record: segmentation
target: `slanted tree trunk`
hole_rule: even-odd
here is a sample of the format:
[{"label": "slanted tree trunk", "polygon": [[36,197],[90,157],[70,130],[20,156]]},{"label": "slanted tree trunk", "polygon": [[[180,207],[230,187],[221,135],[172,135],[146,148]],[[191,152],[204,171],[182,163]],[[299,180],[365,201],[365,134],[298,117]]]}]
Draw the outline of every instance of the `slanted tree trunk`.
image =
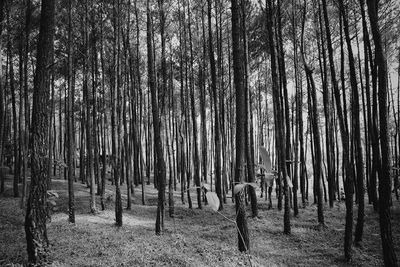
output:
[{"label": "slanted tree trunk", "polygon": [[348,54],[350,70],[350,82],[352,90],[352,101],[351,105],[352,111],[352,120],[353,136],[355,144],[356,165],[358,206],[358,215],[356,227],[355,232],[355,241],[358,245],[362,240],[363,229],[364,221],[364,178],[363,153],[361,143],[360,116],[359,96],[358,92],[356,74],[354,59],[349,31],[349,27],[347,18],[346,14],[346,10],[344,5],[343,0],[339,0],[339,4],[341,13],[343,20],[344,31]]},{"label": "slanted tree trunk", "polygon": [[381,150],[382,165],[379,172],[379,217],[383,255],[385,266],[398,266],[397,260],[392,238],[390,202],[391,197],[390,164],[390,152],[388,132],[387,113],[387,69],[384,51],[382,45],[381,34],[378,22],[378,6],[376,2],[377,1],[367,0],[368,10],[372,34],[375,46],[375,58],[378,70],[378,83],[379,105],[380,138],[381,138],[380,146]]},{"label": "slanted tree trunk", "polygon": [[[360,4],[362,20],[363,30],[363,41],[364,57],[365,77],[366,79],[365,84],[367,112],[368,124],[367,124],[369,140],[368,141],[370,148],[372,151],[372,161],[370,164],[369,169],[370,171],[368,175],[369,179],[369,183],[368,192],[375,211],[378,211],[378,199],[376,187],[377,179],[377,169],[379,168],[380,154],[379,146],[376,142],[377,138],[376,137],[377,131],[373,125],[376,125],[375,114],[371,109],[371,91],[370,82],[369,61],[371,65],[371,71],[374,72],[374,61],[371,57],[371,55],[369,52],[371,49],[370,39],[369,35],[364,6],[365,2],[362,0],[360,0]],[[373,88],[377,87],[374,84],[376,83],[374,78],[372,78]],[[375,97],[372,102],[375,103]]]},{"label": "slanted tree trunk", "polygon": [[307,80],[307,87],[309,91],[311,112],[310,115],[310,122],[312,130],[312,137],[313,145],[315,156],[315,160],[314,177],[317,202],[317,206],[318,220],[319,224],[324,225],[323,204],[323,196],[321,183],[322,177],[322,159],[320,139],[319,126],[319,118],[317,110],[316,88],[312,74],[313,72],[308,64],[307,64],[303,47],[304,47],[304,29],[306,10],[307,10],[305,1],[303,18],[302,33],[301,53],[302,53],[303,62]]},{"label": "slanted tree trunk", "polygon": [[284,234],[290,234],[291,230],[290,220],[289,199],[289,194],[287,178],[286,152],[284,139],[285,137],[285,131],[283,123],[283,116],[282,112],[283,108],[281,104],[280,96],[279,79],[277,71],[278,67],[277,60],[277,56],[275,52],[275,44],[273,26],[273,4],[271,0],[267,0],[267,7],[268,17],[267,21],[268,43],[270,51],[271,65],[272,83],[272,87],[274,106],[275,132],[276,148],[278,156],[277,163],[278,161],[278,171],[280,178],[279,182],[283,180],[283,187],[285,198],[284,225]]},{"label": "slanted tree trunk", "polygon": [[345,184],[344,183],[346,194],[346,222],[345,229],[344,248],[345,258],[350,261],[351,258],[351,245],[353,221],[353,197],[352,191],[353,177],[351,171],[350,172],[351,167],[349,161],[349,144],[348,129],[347,124],[345,120],[345,113],[341,103],[338,83],[336,79],[336,73],[335,69],[333,49],[327,9],[326,0],[322,0],[322,5],[326,32],[329,64],[331,72],[331,78],[332,82],[337,112],[339,121],[339,125],[341,136],[342,141],[343,157],[343,168],[346,178],[344,178]]},{"label": "slanted tree trunk", "polygon": [[36,69],[34,81],[33,109],[32,116],[31,141],[31,178],[30,191],[27,206],[25,221],[25,228],[27,244],[28,260],[30,264],[35,264],[40,265],[46,260],[48,243],[46,224],[47,214],[47,165],[46,158],[48,155],[48,112],[50,92],[50,66],[52,62],[53,54],[53,49],[55,1],[51,0],[42,0],[39,36],[38,40]]},{"label": "slanted tree trunk", "polygon": [[334,141],[333,136],[334,134],[332,114],[332,105],[328,87],[328,74],[326,58],[325,40],[321,8],[320,2],[318,2],[319,37],[321,41],[321,45],[322,59],[320,59],[320,66],[322,60],[321,73],[323,77],[323,102],[324,106],[325,126],[326,141],[325,144],[326,152],[327,172],[328,192],[329,200],[329,204],[330,208],[333,208],[333,202],[335,197],[334,168],[335,170],[334,157]]}]

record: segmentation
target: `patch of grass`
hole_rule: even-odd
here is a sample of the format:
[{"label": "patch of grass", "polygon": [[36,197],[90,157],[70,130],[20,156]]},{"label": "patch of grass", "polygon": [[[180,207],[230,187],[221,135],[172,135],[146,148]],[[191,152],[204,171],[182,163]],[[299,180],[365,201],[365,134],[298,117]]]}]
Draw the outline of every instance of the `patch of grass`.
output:
[{"label": "patch of grass", "polygon": [[[292,235],[283,235],[283,211],[277,210],[274,198],[274,209],[268,211],[265,200],[259,198],[260,218],[248,218],[251,245],[249,255],[237,251],[237,234],[235,225],[205,206],[203,210],[189,209],[181,203],[179,191],[175,192],[175,218],[170,218],[166,206],[165,223],[165,233],[160,236],[155,236],[156,192],[153,186],[146,186],[146,197],[147,205],[141,205],[141,194],[140,187],[135,189],[132,210],[124,210],[122,227],[116,227],[114,217],[114,188],[108,183],[106,194],[109,198],[106,210],[93,215],[89,211],[89,189],[81,183],[75,183],[76,209],[76,224],[68,223],[67,207],[68,197],[66,180],[57,179],[52,182],[52,190],[60,194],[56,201],[56,209],[48,226],[48,234],[50,242],[50,258],[54,266],[249,266],[250,259],[252,266],[366,266],[382,266],[382,258],[378,216],[368,204],[366,208],[366,214],[363,247],[354,249],[353,260],[348,263],[344,262],[343,251],[344,223],[345,210],[344,203],[337,203],[333,209],[326,208],[324,213],[327,227],[318,227],[316,209],[314,205],[301,209],[298,217],[291,217]],[[24,227],[24,211],[19,208],[19,200],[7,194],[0,196],[0,265],[23,264],[27,262]],[[393,236],[397,251],[400,251],[400,203],[395,199],[393,209]],[[229,199],[221,213],[231,219],[235,218],[234,206]],[[126,186],[123,185],[123,205],[126,206]],[[193,207],[197,207],[196,198],[192,193]],[[11,178],[6,182],[7,190],[11,188]]]}]

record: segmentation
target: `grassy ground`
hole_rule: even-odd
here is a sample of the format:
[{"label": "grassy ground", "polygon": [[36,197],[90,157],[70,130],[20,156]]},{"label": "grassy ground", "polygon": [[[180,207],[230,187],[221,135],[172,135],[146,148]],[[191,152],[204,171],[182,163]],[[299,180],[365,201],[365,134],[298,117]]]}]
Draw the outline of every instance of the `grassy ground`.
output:
[{"label": "grassy ground", "polygon": [[[325,208],[326,228],[317,227],[317,212],[315,204],[300,210],[299,218],[291,217],[292,235],[283,235],[283,212],[277,210],[275,201],[273,210],[268,210],[265,200],[259,199],[260,218],[249,218],[248,222],[251,242],[249,254],[242,254],[237,251],[237,234],[234,224],[219,214],[209,209],[188,209],[186,205],[182,205],[178,193],[175,196],[175,219],[170,218],[166,212],[165,233],[160,236],[155,236],[156,192],[151,185],[146,187],[146,205],[142,206],[140,188],[135,189],[134,204],[131,211],[124,210],[123,225],[120,229],[114,225],[113,186],[107,185],[107,209],[94,215],[89,213],[89,189],[80,183],[75,183],[76,208],[76,225],[67,222],[67,182],[59,179],[53,181],[52,189],[58,193],[56,209],[52,214],[48,227],[48,234],[50,242],[50,258],[54,266],[379,266],[383,264],[382,259],[378,215],[373,213],[371,205],[367,205],[365,222],[364,241],[361,248],[354,248],[353,260],[347,264],[343,258],[343,244],[345,208],[343,203],[337,203],[333,209]],[[26,251],[24,227],[24,213],[19,207],[19,200],[12,197],[11,181],[12,177],[8,176],[6,183],[6,192],[0,196],[0,265],[9,266],[26,263]],[[400,252],[400,202],[394,201],[392,226],[396,251]],[[221,213],[233,221],[235,217],[234,206],[229,198]],[[196,208],[195,194],[191,194]]]}]

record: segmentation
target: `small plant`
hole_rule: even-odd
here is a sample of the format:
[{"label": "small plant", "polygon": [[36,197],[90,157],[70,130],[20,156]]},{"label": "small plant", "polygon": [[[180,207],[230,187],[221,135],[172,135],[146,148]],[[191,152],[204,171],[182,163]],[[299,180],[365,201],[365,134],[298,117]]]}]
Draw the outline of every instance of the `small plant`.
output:
[{"label": "small plant", "polygon": [[[238,226],[236,220],[233,220],[227,217],[219,211],[219,207],[220,203],[219,199],[216,193],[214,192],[206,192],[206,196],[208,204],[209,207],[220,215],[227,220],[233,223],[238,232],[240,237],[245,244],[244,239]],[[250,186],[256,189],[257,185],[256,183],[239,183],[241,184],[236,184],[233,190],[235,196],[239,194],[242,194],[246,187]],[[246,248],[246,254],[248,258],[250,266],[252,266],[252,265],[249,254],[248,253],[248,248]],[[238,215],[238,213],[236,213],[236,219]]]}]

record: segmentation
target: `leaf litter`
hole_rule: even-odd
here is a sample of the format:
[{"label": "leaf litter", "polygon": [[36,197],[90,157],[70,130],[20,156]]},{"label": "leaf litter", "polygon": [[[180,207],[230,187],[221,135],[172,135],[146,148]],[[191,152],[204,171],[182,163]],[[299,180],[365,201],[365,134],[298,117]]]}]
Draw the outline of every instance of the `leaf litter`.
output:
[{"label": "leaf litter", "polygon": [[[53,266],[250,266],[249,258],[252,266],[379,266],[383,265],[379,231],[378,214],[374,213],[371,206],[366,204],[366,212],[363,247],[353,247],[353,261],[344,262],[343,251],[343,243],[345,210],[344,203],[336,203],[334,208],[325,207],[325,218],[327,227],[318,228],[315,204],[300,210],[299,217],[291,217],[292,234],[283,235],[283,211],[276,210],[276,200],[274,199],[274,209],[268,210],[266,201],[258,198],[260,219],[249,217],[248,221],[250,237],[250,251],[248,255],[237,251],[237,234],[234,224],[226,219],[235,220],[235,207],[230,198],[221,212],[222,216],[206,206],[202,210],[196,209],[197,205],[194,192],[192,193],[193,209],[189,210],[187,206],[181,204],[179,192],[175,192],[175,218],[171,218],[165,213],[165,233],[158,237],[154,234],[156,205],[140,205],[141,196],[140,189],[136,187],[131,210],[123,210],[123,226],[119,228],[115,226],[113,189],[110,184],[106,190],[110,200],[105,211],[100,211],[94,215],[89,212],[89,190],[84,184],[74,184],[76,195],[76,224],[68,224],[68,200],[66,180],[54,180],[52,189],[58,196],[56,203],[58,210],[52,214],[52,220],[48,225],[48,234],[50,242],[50,258]],[[3,194],[0,198],[0,266],[16,266],[26,264],[26,244],[23,224],[24,212],[19,207],[19,200]],[[396,249],[400,252],[400,203],[394,199],[392,211],[393,218],[392,231]],[[156,192],[151,185],[146,190],[147,203],[155,203]],[[126,194],[122,202],[126,204]],[[248,206],[247,215],[251,214]]]}]

